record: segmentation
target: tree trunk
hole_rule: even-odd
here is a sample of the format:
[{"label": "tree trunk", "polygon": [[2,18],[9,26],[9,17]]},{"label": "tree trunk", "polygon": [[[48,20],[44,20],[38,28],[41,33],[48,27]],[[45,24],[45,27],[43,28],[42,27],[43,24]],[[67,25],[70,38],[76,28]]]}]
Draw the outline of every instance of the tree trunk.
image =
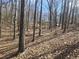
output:
[{"label": "tree trunk", "polygon": [[2,4],[2,0],[0,0],[0,39],[1,37],[1,12]]},{"label": "tree trunk", "polygon": [[68,23],[68,18],[69,6],[69,0],[67,0],[66,3],[66,9],[65,13],[64,17],[65,15],[64,21],[65,19],[64,25],[64,29],[63,33],[65,33],[67,29],[67,23],[68,25],[67,21]]},{"label": "tree trunk", "polygon": [[66,6],[66,0],[64,2],[64,8],[62,18],[62,25],[61,29],[65,28],[64,27],[64,25],[65,19],[64,21],[65,16],[65,12]]},{"label": "tree trunk", "polygon": [[20,11],[21,4],[21,0],[19,0],[18,3],[18,19],[17,19],[18,31],[19,31],[20,27],[19,29],[20,25],[20,15],[21,9]]},{"label": "tree trunk", "polygon": [[15,35],[16,28],[16,22],[15,24],[16,20],[16,12],[17,0],[15,0],[15,10],[13,22],[14,22],[14,30],[13,41],[15,38],[16,33]]},{"label": "tree trunk", "polygon": [[29,24],[30,16],[30,5],[31,1],[29,0],[29,5],[28,14],[27,25],[27,32],[29,28]]},{"label": "tree trunk", "polygon": [[20,21],[20,29],[19,33],[20,31],[19,38],[19,51],[20,53],[24,51],[24,10],[25,0],[21,0],[21,8]]},{"label": "tree trunk", "polygon": [[36,18],[36,14],[37,4],[38,0],[35,0],[35,7],[34,16],[33,27],[33,40],[32,41],[36,40],[35,39],[35,30]]},{"label": "tree trunk", "polygon": [[73,0],[71,2],[70,10],[67,23],[68,23],[67,26],[67,30],[69,27],[71,16],[72,10]]},{"label": "tree trunk", "polygon": [[42,0],[41,1],[41,5],[40,14],[39,25],[39,36],[41,36],[41,26],[42,14],[42,2],[43,4]]}]

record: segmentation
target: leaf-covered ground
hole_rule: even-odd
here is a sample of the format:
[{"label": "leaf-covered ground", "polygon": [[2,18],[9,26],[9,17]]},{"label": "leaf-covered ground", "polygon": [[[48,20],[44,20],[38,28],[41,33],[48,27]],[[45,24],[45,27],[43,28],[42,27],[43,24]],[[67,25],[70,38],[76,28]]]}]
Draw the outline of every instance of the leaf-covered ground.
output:
[{"label": "leaf-covered ground", "polygon": [[[30,43],[34,46],[31,46],[27,47],[27,49],[22,53],[17,56],[18,57],[12,58],[15,59],[79,59],[79,48],[78,50],[79,46],[79,32],[78,31],[74,31],[72,32],[71,30],[71,32],[63,34],[54,38],[49,38],[47,37],[52,37],[50,36],[54,37],[53,36],[53,34],[49,33],[52,35],[45,37],[47,38],[49,39],[45,39],[45,41],[38,43],[40,44],[33,45],[35,43]],[[45,38],[40,38],[39,42],[41,40]],[[38,42],[38,41],[34,41],[37,42]]]},{"label": "leaf-covered ground", "polygon": [[[51,32],[47,30],[43,30],[42,32],[42,36],[40,38],[38,35],[38,30],[36,30],[36,34],[35,41],[33,42],[31,42],[32,38],[32,30],[30,33],[30,31],[25,33],[25,50],[24,52],[19,54],[19,55],[12,58],[10,59],[79,59],[79,32],[77,31],[70,31],[67,33],[62,33],[62,30],[58,28],[56,29]],[[8,34],[10,34],[10,30],[9,33],[7,30],[5,34],[5,31],[1,34],[3,34],[2,39],[0,41],[0,59],[6,59],[10,57],[17,52],[18,48],[18,31],[16,34],[16,40],[12,40],[12,36]]]}]

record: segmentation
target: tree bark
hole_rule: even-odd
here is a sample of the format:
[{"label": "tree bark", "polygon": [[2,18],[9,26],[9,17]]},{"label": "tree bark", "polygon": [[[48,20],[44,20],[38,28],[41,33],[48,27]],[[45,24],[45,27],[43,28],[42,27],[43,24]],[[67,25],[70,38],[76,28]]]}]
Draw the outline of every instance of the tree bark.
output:
[{"label": "tree bark", "polygon": [[2,0],[0,0],[0,39],[1,37],[1,12],[2,4]]},{"label": "tree bark", "polygon": [[27,32],[29,28],[29,24],[30,16],[30,5],[31,1],[29,0],[29,5],[28,14],[27,25]]},{"label": "tree bark", "polygon": [[24,42],[24,10],[25,0],[21,0],[21,8],[20,21],[20,29],[19,33],[20,31],[19,38],[19,51],[20,53],[24,51],[25,50],[24,47],[25,43]]},{"label": "tree bark", "polygon": [[17,0],[15,0],[15,10],[13,22],[14,22],[14,30],[13,41],[15,38],[16,33],[15,35],[16,27],[16,12]]},{"label": "tree bark", "polygon": [[39,36],[41,36],[41,26],[42,14],[42,5],[43,1],[41,0],[41,6],[40,13],[39,24]]},{"label": "tree bark", "polygon": [[35,39],[35,30],[36,18],[36,14],[37,4],[38,0],[35,0],[35,7],[34,16],[33,27],[33,40],[32,41],[36,40]]}]

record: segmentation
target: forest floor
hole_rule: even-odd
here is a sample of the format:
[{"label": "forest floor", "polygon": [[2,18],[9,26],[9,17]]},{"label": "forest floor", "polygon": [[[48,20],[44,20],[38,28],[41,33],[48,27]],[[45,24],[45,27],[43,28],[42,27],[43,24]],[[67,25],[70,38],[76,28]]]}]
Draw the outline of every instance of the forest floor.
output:
[{"label": "forest floor", "polygon": [[11,58],[14,59],[79,59],[79,31],[71,31],[67,33],[63,34],[61,31],[57,30],[58,32],[54,34],[53,32],[49,33],[48,34],[48,35],[44,37],[44,36],[40,38],[34,42],[27,45],[28,46],[26,50],[25,49],[25,53],[24,51],[21,55],[20,53],[17,57]]},{"label": "forest floor", "polygon": [[11,53],[13,56],[13,53],[17,52],[18,48],[18,39],[17,41],[18,37],[19,36],[16,36],[16,40],[11,40],[3,39],[5,40],[1,39],[0,42],[1,42],[0,45],[0,59],[9,59],[7,58],[12,59],[79,59],[79,31],[74,31],[76,30],[72,31],[71,31],[64,33],[63,34],[61,29],[56,29],[51,32],[47,30],[42,31],[42,35],[40,38],[38,35],[38,31],[36,31],[36,35],[35,40],[34,42],[31,42],[32,38],[32,32],[28,32],[24,34],[26,34],[25,37],[25,48],[26,48],[24,52],[12,58],[8,58],[11,57]]}]

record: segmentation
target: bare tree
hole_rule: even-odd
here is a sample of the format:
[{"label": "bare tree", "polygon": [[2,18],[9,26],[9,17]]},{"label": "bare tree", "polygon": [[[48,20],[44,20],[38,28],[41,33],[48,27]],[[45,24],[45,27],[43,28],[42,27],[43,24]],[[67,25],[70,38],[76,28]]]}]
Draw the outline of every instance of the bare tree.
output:
[{"label": "bare tree", "polygon": [[74,16],[75,11],[75,7],[76,3],[77,0],[74,0],[72,12],[71,23],[72,24],[74,24],[74,20],[75,14]]},{"label": "bare tree", "polygon": [[63,9],[63,0],[61,2],[61,10],[60,14],[59,25],[60,28],[60,25],[62,21],[62,15],[63,11],[62,13]]},{"label": "bare tree", "polygon": [[13,20],[14,26],[14,30],[13,41],[15,39],[15,35],[17,34],[15,34],[16,28],[16,22],[15,24],[16,20],[16,12],[17,0],[14,0],[15,6],[14,18]]},{"label": "bare tree", "polygon": [[65,16],[66,4],[66,0],[64,2],[63,11],[62,20],[62,24],[61,28],[63,29],[64,27],[64,23],[65,19],[64,21]]},{"label": "bare tree", "polygon": [[2,4],[2,0],[0,0],[0,39],[1,37],[1,12]]},{"label": "bare tree", "polygon": [[64,26],[63,30],[64,28],[63,33],[66,32],[67,26],[68,17],[69,9],[69,0],[66,0],[66,8],[64,16]]},{"label": "bare tree", "polygon": [[24,50],[24,10],[25,0],[21,0],[21,7],[20,20],[20,29],[19,33],[20,31],[19,38],[19,52],[23,52]]},{"label": "bare tree", "polygon": [[39,36],[41,36],[41,25],[42,13],[42,7],[43,1],[41,0],[41,2],[40,13],[39,24]]},{"label": "bare tree", "polygon": [[57,11],[58,5],[57,0],[54,0],[54,15],[53,19],[54,17],[53,22],[53,27],[56,28],[57,24]]},{"label": "bare tree", "polygon": [[52,15],[51,17],[52,13],[52,8],[53,0],[47,0],[49,9],[50,16],[49,14],[49,28],[52,32]]},{"label": "bare tree", "polygon": [[35,39],[35,30],[36,18],[36,12],[38,0],[35,0],[35,7],[34,16],[33,27],[33,40],[32,41],[36,40]]},{"label": "bare tree", "polygon": [[29,27],[29,26],[30,14],[30,10],[31,0],[29,0],[29,5],[28,14],[27,25],[27,32]]},{"label": "bare tree", "polygon": [[71,17],[72,9],[73,4],[73,0],[69,1],[71,2],[70,11],[69,12],[68,19],[67,24],[68,22],[67,26],[67,30],[68,29]]},{"label": "bare tree", "polygon": [[[12,20],[13,20],[13,0],[8,0],[11,1],[11,8],[10,8],[10,12],[9,15],[12,15],[10,16],[10,21],[9,22],[10,22],[10,24],[12,24]],[[11,30],[12,30],[12,25],[10,25],[10,36],[12,32]],[[7,15],[7,7],[6,7],[6,15]],[[7,6],[7,5],[6,5]]]},{"label": "bare tree", "polygon": [[18,29],[19,32],[20,27],[19,29],[20,25],[20,15],[21,9],[20,11],[21,2],[20,1],[22,0],[19,0],[18,3],[18,9],[17,7],[18,11],[17,13],[18,15],[17,19],[18,17],[17,21]]}]

